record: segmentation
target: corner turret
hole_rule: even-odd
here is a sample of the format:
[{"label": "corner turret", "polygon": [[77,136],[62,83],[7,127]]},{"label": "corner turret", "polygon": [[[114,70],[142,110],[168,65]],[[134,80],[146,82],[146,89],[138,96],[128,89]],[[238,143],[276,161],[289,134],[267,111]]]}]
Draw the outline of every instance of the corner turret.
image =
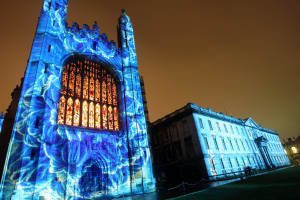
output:
[{"label": "corner turret", "polygon": [[133,32],[132,25],[130,21],[130,19],[125,12],[125,10],[123,9],[120,17],[119,18],[119,24],[117,28],[118,30],[118,47],[121,48],[129,48],[134,51],[131,53],[135,53],[135,45]]}]

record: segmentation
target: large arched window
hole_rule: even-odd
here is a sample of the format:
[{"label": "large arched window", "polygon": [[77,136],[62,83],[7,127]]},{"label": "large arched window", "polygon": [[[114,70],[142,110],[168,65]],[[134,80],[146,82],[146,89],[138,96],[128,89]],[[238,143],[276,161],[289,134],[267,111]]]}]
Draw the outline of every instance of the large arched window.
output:
[{"label": "large arched window", "polygon": [[100,64],[93,61],[77,59],[74,59],[66,63],[62,76],[62,85],[60,95],[58,113],[58,124],[61,124],[101,129],[115,130],[119,130],[118,108],[117,93],[117,84],[115,80],[105,67]]}]

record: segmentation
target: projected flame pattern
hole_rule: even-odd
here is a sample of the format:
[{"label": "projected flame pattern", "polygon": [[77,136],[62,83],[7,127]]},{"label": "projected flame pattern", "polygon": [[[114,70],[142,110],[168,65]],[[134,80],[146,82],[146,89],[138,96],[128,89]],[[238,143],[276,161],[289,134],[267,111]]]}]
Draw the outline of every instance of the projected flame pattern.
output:
[{"label": "projected flame pattern", "polygon": [[[124,49],[117,49],[114,42],[108,42],[105,34],[99,34],[97,24],[90,31],[86,24],[82,30],[75,23],[71,28],[66,27],[65,19],[67,10],[68,0],[45,0],[24,80],[23,87],[19,103],[5,168],[1,184],[0,196],[4,199],[21,199],[32,195],[42,196],[46,199],[68,199],[101,197],[106,195],[113,196],[125,193],[149,192],[155,188],[152,172],[144,111],[137,66],[132,27],[127,15],[123,12],[120,18],[120,28],[123,35],[123,44]],[[58,124],[58,118],[60,94],[64,85],[62,81],[63,73],[63,63],[66,58],[76,54],[85,55],[89,54],[89,58],[104,62],[110,66],[119,79],[121,90],[119,104],[119,113],[114,116],[119,121],[118,128],[114,130],[104,129],[99,130]],[[45,32],[51,33],[43,41],[41,40]],[[126,30],[126,39],[123,31]],[[116,103],[116,98],[111,100]]]}]

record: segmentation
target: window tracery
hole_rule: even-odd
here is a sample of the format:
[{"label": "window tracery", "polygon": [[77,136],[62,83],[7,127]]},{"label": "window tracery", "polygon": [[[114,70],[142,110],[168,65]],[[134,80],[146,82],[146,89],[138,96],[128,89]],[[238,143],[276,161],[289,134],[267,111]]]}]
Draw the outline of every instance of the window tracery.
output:
[{"label": "window tracery", "polygon": [[98,63],[92,61],[79,59],[73,59],[64,66],[64,70],[62,74],[62,82],[58,110],[58,124],[62,124],[100,129],[119,130],[119,125],[117,91],[117,83],[110,73]]}]

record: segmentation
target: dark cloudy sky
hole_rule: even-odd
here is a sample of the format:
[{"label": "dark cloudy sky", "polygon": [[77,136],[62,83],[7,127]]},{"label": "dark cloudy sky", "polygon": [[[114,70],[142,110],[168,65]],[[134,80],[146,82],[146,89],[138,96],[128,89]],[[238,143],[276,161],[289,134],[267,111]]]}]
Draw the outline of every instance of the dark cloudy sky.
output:
[{"label": "dark cloudy sky", "polygon": [[[233,0],[229,1],[197,0],[70,0],[67,19],[68,23],[76,22],[81,26],[85,24],[92,26],[97,20],[101,33],[107,33],[109,40],[116,40],[117,36],[116,29],[118,18],[123,8],[130,17],[133,24],[138,58],[139,70],[145,81],[150,118],[152,122],[184,106],[189,102],[195,103],[199,106],[221,112],[227,111],[228,115],[243,119],[250,117],[259,125],[277,131],[281,138],[285,138],[300,135],[299,127],[300,109],[300,1],[284,0]],[[43,1],[39,0],[2,0],[0,10],[1,27],[0,32],[0,55],[1,61],[0,76],[1,84],[0,91],[1,97],[0,110],[5,112],[11,100],[10,94],[23,76],[29,55]]]}]

